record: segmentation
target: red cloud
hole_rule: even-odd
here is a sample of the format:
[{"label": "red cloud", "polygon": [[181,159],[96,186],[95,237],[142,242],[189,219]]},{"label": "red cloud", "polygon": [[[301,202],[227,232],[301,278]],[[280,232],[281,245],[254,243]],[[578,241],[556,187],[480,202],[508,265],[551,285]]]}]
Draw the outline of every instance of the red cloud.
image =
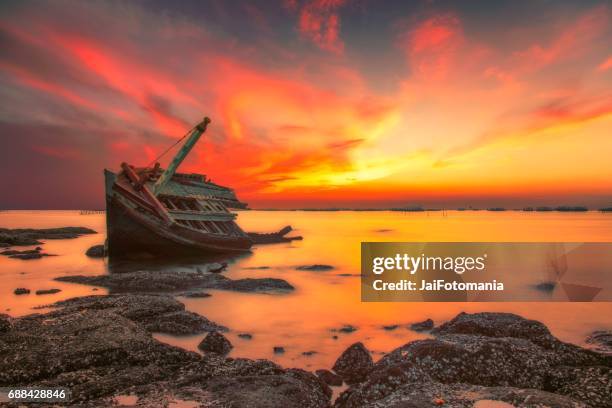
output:
[{"label": "red cloud", "polygon": [[300,9],[299,16],[298,30],[303,36],[309,39],[322,49],[339,54],[344,51],[344,44],[339,35],[340,27],[340,19],[337,10],[345,4],[346,0],[311,0]]}]

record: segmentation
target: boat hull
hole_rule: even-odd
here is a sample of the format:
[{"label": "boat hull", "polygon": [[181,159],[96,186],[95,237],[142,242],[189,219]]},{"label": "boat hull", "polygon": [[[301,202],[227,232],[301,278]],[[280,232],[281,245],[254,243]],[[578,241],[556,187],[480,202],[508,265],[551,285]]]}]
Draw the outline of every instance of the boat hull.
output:
[{"label": "boat hull", "polygon": [[109,257],[127,257],[144,253],[152,255],[172,256],[183,255],[199,255],[203,256],[227,253],[248,252],[253,242],[247,237],[234,237],[210,234],[202,234],[176,224],[168,225],[161,220],[146,215],[129,205],[129,201],[121,197],[119,192],[114,190],[114,173],[105,171],[106,187],[107,231]]}]

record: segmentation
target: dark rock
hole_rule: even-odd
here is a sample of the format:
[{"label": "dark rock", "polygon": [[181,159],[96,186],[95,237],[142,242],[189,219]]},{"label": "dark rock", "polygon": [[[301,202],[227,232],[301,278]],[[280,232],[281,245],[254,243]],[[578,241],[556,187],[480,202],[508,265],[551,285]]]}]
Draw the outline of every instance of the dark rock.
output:
[{"label": "dark rock", "polygon": [[335,363],[332,369],[344,379],[349,384],[357,383],[364,380],[369,371],[371,370],[374,364],[370,353],[361,342],[359,342],[352,345],[342,353]]},{"label": "dark rock", "polygon": [[54,288],[50,289],[44,289],[35,291],[36,295],[40,295],[53,294],[61,292],[61,289]]},{"label": "dark rock", "polygon": [[96,245],[91,247],[86,251],[86,255],[93,258],[102,258],[107,256],[105,245],[101,244],[103,245]]},{"label": "dark rock", "polygon": [[205,385],[206,390],[215,397],[214,403],[206,406],[257,408],[320,408],[329,407],[329,401],[333,391],[321,380],[311,373],[299,369],[279,370],[278,374],[268,373],[264,375],[258,374],[238,376],[226,376],[212,377]]},{"label": "dark rock", "polygon": [[275,346],[273,349],[274,354],[281,354],[285,353],[285,348],[281,346]]},{"label": "dark rock", "polygon": [[392,331],[398,328],[400,326],[396,324],[392,325],[386,325],[382,326],[383,329],[387,331]]},{"label": "dark rock", "polygon": [[237,335],[239,338],[247,340],[250,340],[254,337],[251,334],[247,333],[241,333]]},{"label": "dark rock", "polygon": [[254,279],[244,279],[232,280],[220,274],[206,273],[200,273],[193,271],[178,272],[174,271],[135,271],[137,272],[118,273],[94,276],[75,275],[55,278],[56,281],[79,283],[105,287],[117,292],[144,292],[173,291],[200,288],[209,288],[231,290],[245,292],[272,292],[294,290],[293,286],[281,279],[270,278]]},{"label": "dark rock", "polygon": [[258,266],[256,267],[246,267],[242,269],[249,270],[266,270],[271,268],[268,266]]},{"label": "dark rock", "polygon": [[612,354],[612,331],[596,331],[589,335],[586,340],[586,343],[594,346],[594,350],[604,353],[608,354]]},{"label": "dark rock", "polygon": [[480,335],[491,337],[508,337],[528,339],[536,344],[544,346],[550,346],[555,340],[546,326],[540,322],[525,319],[517,315],[509,313],[492,313],[485,312],[472,314],[461,313],[450,321],[432,330],[432,334],[440,335],[449,334],[457,334]]},{"label": "dark rock", "polygon": [[185,310],[185,306],[171,296],[136,294],[112,294],[114,295],[100,296],[94,295],[57,302],[53,306],[62,308],[67,312],[89,310],[107,310],[136,322],[149,331],[177,335],[197,334],[209,331],[226,331],[226,328],[215,323],[200,315]]},{"label": "dark rock", "polygon": [[2,252],[0,252],[0,255],[8,256],[19,255],[23,255],[38,254],[39,250],[37,249],[33,249],[35,250],[25,250],[21,251],[17,250],[6,250]]},{"label": "dark rock", "polygon": [[445,384],[412,376],[389,373],[388,376],[381,376],[351,388],[340,395],[334,406],[338,408],[373,408],[377,407],[412,408],[432,407],[439,406],[451,408],[478,408],[497,407],[501,408],[503,403],[508,404],[502,406],[515,407],[586,408],[589,406],[569,397],[534,389],[521,389],[510,387],[487,387],[465,384]]},{"label": "dark rock", "polygon": [[309,357],[314,355],[318,353],[315,351],[309,350],[311,351],[308,351],[302,352],[302,355]]},{"label": "dark rock", "polygon": [[332,331],[336,332],[347,333],[351,333],[357,330],[358,330],[358,328],[354,326],[350,325],[345,325],[338,329],[332,329]]},{"label": "dark rock", "polygon": [[4,314],[0,314],[0,333],[4,332],[8,332],[11,328],[11,317],[8,315]]},{"label": "dark rock", "polygon": [[227,268],[228,264],[225,262],[221,263],[213,263],[208,265],[207,268],[208,272],[213,273],[220,273]]},{"label": "dark rock", "polygon": [[14,229],[0,228],[0,243],[16,246],[39,245],[41,244],[40,239],[69,239],[76,238],[85,234],[93,234],[97,232],[83,227],[64,227],[62,228],[36,229]]},{"label": "dark rock", "polygon": [[[394,395],[404,398],[405,393],[410,394],[424,383],[429,382],[433,390],[441,383],[459,387],[467,384],[483,387],[513,387],[512,395],[531,395],[533,390],[539,397],[568,402],[574,399],[584,404],[595,406],[609,406],[612,377],[610,370],[612,360],[607,356],[569,344],[563,343],[553,337],[543,324],[506,313],[478,313],[469,315],[462,313],[449,322],[431,331],[437,338],[414,341],[396,349],[382,357],[369,372],[363,385],[353,387],[339,398],[338,406],[368,406],[363,402],[371,398],[382,406],[386,406],[386,395]],[[567,397],[544,395],[544,391],[566,395]],[[413,386],[404,388],[397,394],[399,387],[409,383]],[[457,402],[455,406],[470,406]]]},{"label": "dark rock", "polygon": [[39,259],[45,256],[50,256],[50,255],[37,252],[33,253],[20,254],[10,255],[9,258],[24,260],[28,260]]},{"label": "dark rock", "polygon": [[420,322],[411,324],[410,327],[411,330],[419,332],[433,329],[434,325],[434,323],[432,319],[427,319],[424,321]]},{"label": "dark rock", "polygon": [[188,292],[183,294],[183,296],[190,298],[204,298],[211,297],[212,295],[208,293],[204,292]]},{"label": "dark rock", "polygon": [[340,386],[344,383],[343,382],[342,378],[336,374],[326,369],[320,369],[315,371],[315,374],[323,381],[327,384],[331,386]]},{"label": "dark rock", "polygon": [[221,355],[225,355],[229,353],[233,347],[230,341],[224,336],[220,332],[213,331],[208,334],[200,343],[198,346],[199,349],[206,352],[212,352]]},{"label": "dark rock", "polygon": [[13,319],[0,314],[0,386],[25,386],[66,387],[71,389],[72,393],[68,406],[96,407],[115,405],[114,395],[138,395],[138,405],[147,407],[168,406],[168,398],[182,399],[196,402],[203,406],[264,407],[292,407],[329,408],[331,389],[317,377],[302,370],[286,370],[267,360],[229,359],[214,353],[206,353],[202,356],[155,340],[140,321],[149,321],[154,318],[156,310],[165,315],[166,308],[152,301],[153,308],[144,307],[131,320],[123,315],[131,315],[123,303],[115,308],[93,303],[92,308],[79,308],[93,301],[88,298],[84,301],[72,300],[46,314],[38,314]]},{"label": "dark rock", "polygon": [[244,278],[246,279],[231,280],[229,279],[216,285],[215,288],[243,292],[282,292],[294,290],[294,287],[284,280],[275,278]]},{"label": "dark rock", "polygon": [[337,340],[338,338],[338,336],[337,335],[333,335],[332,338],[332,339]]},{"label": "dark rock", "polygon": [[324,264],[313,264],[311,265],[303,265],[296,267],[297,270],[306,271],[326,271],[335,269],[333,266]]},{"label": "dark rock", "polygon": [[14,290],[14,294],[17,295],[21,295],[28,294],[30,293],[30,289],[24,288],[17,288]]}]

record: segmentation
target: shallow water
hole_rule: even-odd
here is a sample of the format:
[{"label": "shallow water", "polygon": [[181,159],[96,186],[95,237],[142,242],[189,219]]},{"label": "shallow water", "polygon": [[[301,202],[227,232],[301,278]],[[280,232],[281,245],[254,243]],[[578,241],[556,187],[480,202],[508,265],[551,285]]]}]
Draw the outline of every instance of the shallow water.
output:
[{"label": "shallow water", "polygon": [[[213,290],[206,290],[214,296],[207,298],[180,298],[187,308],[231,329],[228,337],[235,347],[229,356],[270,359],[286,367],[300,367],[309,369],[330,368],[343,350],[355,341],[363,341],[377,359],[381,354],[414,339],[428,337],[405,328],[411,323],[431,318],[438,324],[451,318],[461,311],[507,311],[544,322],[556,336],[565,341],[582,344],[585,337],[595,329],[612,329],[612,303],[361,303],[360,298],[359,259],[360,241],[467,241],[612,242],[612,215],[593,212],[585,213],[462,212],[432,212],[410,213],[386,212],[355,212],[245,211],[239,213],[239,223],[247,231],[273,231],[289,224],[296,229],[295,233],[304,236],[304,241],[254,247],[252,254],[231,260],[226,275],[231,278],[256,277],[277,277],[289,281],[297,289],[291,294],[250,294]],[[0,311],[16,316],[34,312],[33,308],[71,297],[106,293],[106,289],[53,281],[54,277],[63,275],[108,273],[110,268],[106,260],[88,258],[83,254],[90,246],[104,242],[104,215],[81,215],[77,212],[57,211],[21,212],[0,212],[0,226],[9,228],[26,227],[38,228],[68,226],[81,226],[93,228],[100,233],[71,240],[46,241],[43,250],[59,256],[27,261],[0,257]],[[158,339],[196,351],[203,335],[180,337],[156,335]],[[314,263],[334,265],[334,270],[323,272],[296,271],[295,266]],[[195,269],[199,264],[185,261],[178,264],[156,265],[160,268]],[[348,335],[331,331],[345,324],[356,326],[358,330]],[[63,289],[59,294],[36,296],[34,290],[51,288]],[[17,286],[33,290],[29,295],[17,296],[12,293]],[[283,346],[286,352],[277,356],[273,353],[273,346]],[[382,325],[400,324],[396,330],[384,331]],[[253,334],[251,341],[239,338],[238,333]],[[302,355],[308,351],[316,351],[312,356]]]}]

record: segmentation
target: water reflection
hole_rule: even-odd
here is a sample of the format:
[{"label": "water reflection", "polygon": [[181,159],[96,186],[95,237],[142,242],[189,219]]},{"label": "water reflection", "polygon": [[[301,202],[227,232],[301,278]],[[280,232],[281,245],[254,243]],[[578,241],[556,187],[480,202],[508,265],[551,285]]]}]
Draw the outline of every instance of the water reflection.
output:
[{"label": "water reflection", "polygon": [[[354,212],[269,212],[245,211],[239,213],[239,223],[246,231],[274,231],[291,224],[304,241],[254,247],[252,253],[230,259],[225,275],[230,278],[271,277],[285,279],[297,289],[289,294],[263,294],[205,290],[213,295],[208,298],[180,298],[187,308],[231,329],[227,336],[235,346],[230,357],[269,358],[283,365],[310,369],[329,368],[344,349],[356,341],[363,341],[375,354],[375,360],[383,353],[414,339],[427,337],[427,333],[417,333],[408,329],[409,324],[431,318],[438,324],[461,312],[494,311],[511,312],[542,321],[562,340],[581,343],[587,334],[596,329],[609,329],[612,325],[612,303],[362,303],[360,299],[359,258],[361,241],[501,241],[578,242],[593,241],[612,242],[612,216],[598,213],[515,213],[462,212],[430,213]],[[4,227],[32,227],[85,226],[100,232],[72,240],[48,241],[43,245],[44,251],[60,255],[30,262],[0,257],[0,291],[2,310],[16,316],[31,313],[34,307],[75,296],[107,293],[84,285],[56,282],[52,278],[63,275],[117,273],[141,269],[170,270],[196,270],[211,259],[150,260],[111,262],[86,257],[85,252],[90,246],[104,242],[104,216],[55,211],[51,212],[0,212],[0,225]],[[193,350],[205,335],[186,337],[156,336],[162,340]],[[296,267],[315,263],[332,265],[335,269],[327,271],[299,271]],[[34,289],[60,288],[62,292],[53,295],[35,296]],[[18,286],[32,289],[31,295],[15,296],[12,292]],[[332,332],[346,323],[358,328],[351,333]],[[274,354],[273,346],[285,347],[285,354]],[[398,328],[389,332],[381,326],[398,324]],[[252,334],[251,340],[238,337],[239,332]],[[307,357],[301,353],[310,349],[318,352]]]}]

